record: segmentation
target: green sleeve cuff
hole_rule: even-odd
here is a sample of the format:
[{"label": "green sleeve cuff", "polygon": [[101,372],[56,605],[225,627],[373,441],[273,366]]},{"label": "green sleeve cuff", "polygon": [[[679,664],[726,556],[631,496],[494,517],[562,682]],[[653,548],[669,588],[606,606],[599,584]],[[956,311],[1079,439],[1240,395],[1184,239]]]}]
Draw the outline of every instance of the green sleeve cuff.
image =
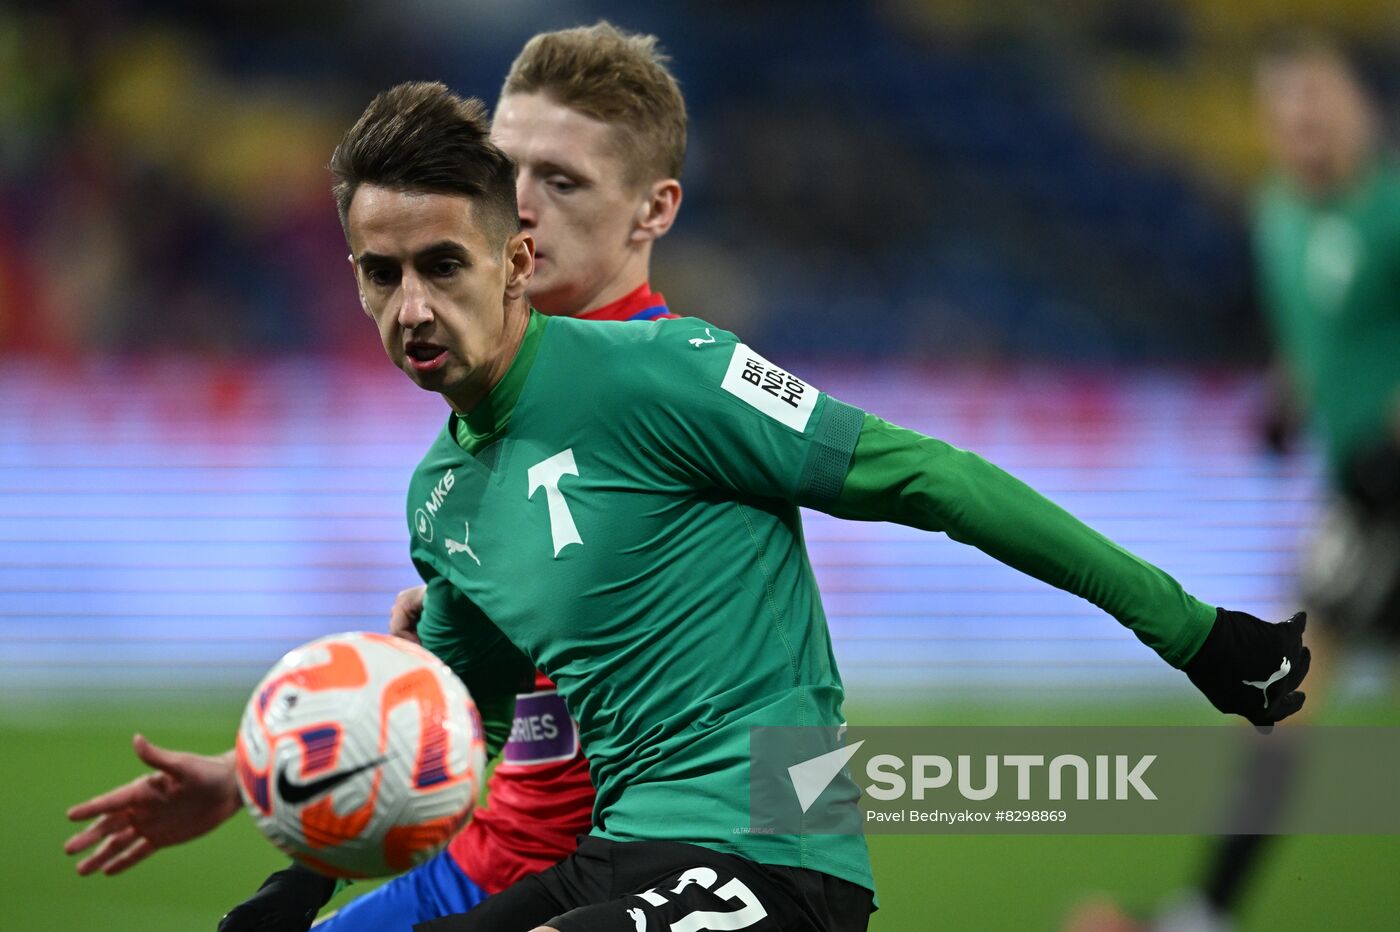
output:
[{"label": "green sleeve cuff", "polygon": [[1181,669],[1196,655],[1212,629],[1217,615],[1217,609],[1188,595],[1187,597],[1193,604],[1190,615],[1179,631],[1176,639],[1161,654],[1164,660],[1177,669]]},{"label": "green sleeve cuff", "polygon": [[820,509],[829,508],[841,494],[861,432],[865,416],[861,410],[827,395],[823,411],[815,432],[799,488],[798,500],[801,505]]}]

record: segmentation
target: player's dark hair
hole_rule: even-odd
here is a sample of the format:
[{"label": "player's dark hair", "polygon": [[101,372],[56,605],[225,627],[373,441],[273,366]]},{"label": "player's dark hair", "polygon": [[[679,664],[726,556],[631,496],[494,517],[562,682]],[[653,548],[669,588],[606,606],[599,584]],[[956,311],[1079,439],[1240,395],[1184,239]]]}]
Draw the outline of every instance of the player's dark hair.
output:
[{"label": "player's dark hair", "polygon": [[667,67],[669,57],[659,49],[657,36],[622,31],[603,20],[593,25],[538,34],[529,40],[512,65],[501,92],[502,96],[517,93],[541,93],[559,104],[614,127],[618,134],[617,143],[627,166],[628,182],[635,183],[681,177],[686,146],[687,118],[684,100],[677,82]]},{"label": "player's dark hair", "polygon": [[361,185],[368,184],[397,190],[466,196],[474,201],[493,241],[502,242],[519,229],[514,162],[490,141],[485,105],[476,98],[462,99],[441,83],[415,82],[400,84],[376,96],[338,144],[328,166],[335,180],[332,189],[344,228],[352,199]]}]

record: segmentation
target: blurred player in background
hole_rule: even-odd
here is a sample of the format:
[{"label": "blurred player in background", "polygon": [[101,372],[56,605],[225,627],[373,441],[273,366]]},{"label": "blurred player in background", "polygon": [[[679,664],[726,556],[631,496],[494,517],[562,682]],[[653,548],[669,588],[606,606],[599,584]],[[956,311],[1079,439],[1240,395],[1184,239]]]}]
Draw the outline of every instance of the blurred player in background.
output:
[{"label": "blurred player in background", "polygon": [[[1364,640],[1386,642],[1391,650],[1400,631],[1400,165],[1381,148],[1377,108],[1341,49],[1321,36],[1302,34],[1287,37],[1262,52],[1257,67],[1258,94],[1275,166],[1259,190],[1253,220],[1259,291],[1276,347],[1272,402],[1264,424],[1265,442],[1278,453],[1287,450],[1301,421],[1309,422],[1322,445],[1330,499],[1323,522],[1306,555],[1301,578],[1302,600],[1318,624],[1309,630],[1320,662],[1312,676],[1313,716],[1320,686],[1326,686],[1340,647]],[[1240,833],[1218,839],[1198,890],[1150,924],[1135,922],[1111,905],[1092,906],[1070,926],[1082,930],[1210,930],[1231,928],[1245,884],[1272,836]],[[1242,821],[1255,825],[1272,820],[1285,802],[1294,753],[1290,745],[1272,740],[1256,742],[1256,756],[1237,804]],[[1275,775],[1269,782],[1252,778],[1263,769]]]},{"label": "blurred player in background", "polygon": [[1381,146],[1377,108],[1341,50],[1320,37],[1301,36],[1275,46],[1260,59],[1259,86],[1278,169],[1262,188],[1254,221],[1261,294],[1275,338],[1282,381],[1321,441],[1329,482],[1330,508],[1303,571],[1303,600],[1325,623],[1324,636],[1352,639],[1357,635],[1394,639],[1400,632],[1400,369],[1400,165]]},{"label": "blurred player in background", "polygon": [[[531,304],[545,313],[591,320],[646,320],[671,316],[662,296],[649,288],[650,249],[676,219],[682,193],[679,179],[685,152],[686,118],[683,99],[653,36],[630,34],[604,24],[537,35],[514,61],[497,105],[491,137],[518,165],[516,189],[521,226],[534,237],[536,266],[529,293]],[[488,785],[489,804],[477,811],[446,853],[355,901],[316,927],[330,931],[406,929],[418,921],[472,908],[481,898],[566,857],[590,826],[594,794],[576,730],[552,684],[540,675],[515,701],[513,720],[525,724],[513,730]],[[101,818],[64,845],[70,855],[103,840],[97,852],[79,863],[79,873],[120,873],[158,849],[206,834],[241,808],[230,754],[213,757],[169,751],[136,736],[135,751],[155,772],[70,809],[70,819]],[[232,929],[261,915],[314,914],[331,897],[333,885],[306,871],[285,871],[273,877],[257,897],[228,920]],[[391,612],[391,631],[412,638],[423,605],[423,586],[401,592]]]}]

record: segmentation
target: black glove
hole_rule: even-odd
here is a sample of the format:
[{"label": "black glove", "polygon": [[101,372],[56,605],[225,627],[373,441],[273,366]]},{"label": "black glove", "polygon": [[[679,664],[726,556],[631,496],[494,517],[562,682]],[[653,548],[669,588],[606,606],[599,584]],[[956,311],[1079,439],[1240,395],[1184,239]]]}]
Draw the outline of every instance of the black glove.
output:
[{"label": "black glove", "polygon": [[336,889],[336,880],[294,863],[290,868],[272,874],[252,897],[226,914],[218,924],[218,932],[304,932],[309,929],[321,907],[330,900]]},{"label": "black glove", "polygon": [[1296,712],[1304,703],[1305,695],[1297,690],[1310,666],[1310,650],[1301,643],[1307,616],[1301,611],[1285,622],[1273,625],[1245,613],[1217,609],[1217,617],[1205,642],[1183,669],[1192,682],[1220,712],[1240,714],[1257,726],[1268,726]]}]

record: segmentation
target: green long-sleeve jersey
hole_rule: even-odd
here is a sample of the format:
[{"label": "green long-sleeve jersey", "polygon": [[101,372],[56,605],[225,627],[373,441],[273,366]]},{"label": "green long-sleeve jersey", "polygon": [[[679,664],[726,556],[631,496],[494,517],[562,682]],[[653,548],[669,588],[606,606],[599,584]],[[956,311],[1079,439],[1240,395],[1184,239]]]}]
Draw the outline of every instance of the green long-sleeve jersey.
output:
[{"label": "green long-sleeve jersey", "polygon": [[862,837],[749,834],[749,728],[768,725],[841,725],[844,693],[802,532],[799,505],[850,518],[889,520],[940,531],[1106,608],[1174,665],[1189,660],[1209,630],[1214,611],[1191,597],[1170,577],[1108,541],[1014,479],[975,456],[861,413],[763,359],[733,335],[696,319],[602,324],[533,315],[516,361],[488,397],[467,418],[452,416],[414,474],[408,504],[413,558],[429,588],[419,637],[462,676],[482,706],[493,745],[504,739],[513,689],[536,666],[553,679],[577,721],[597,790],[593,832],[615,840],[671,840],[707,846],[762,862],[814,869],[874,888]]},{"label": "green long-sleeve jersey", "polygon": [[1256,203],[1254,233],[1261,297],[1275,337],[1296,388],[1318,427],[1332,476],[1338,477],[1352,457],[1388,434],[1400,409],[1400,165],[1390,158],[1379,158],[1352,184],[1324,201],[1309,197],[1281,177],[1271,178],[1261,189]]}]

